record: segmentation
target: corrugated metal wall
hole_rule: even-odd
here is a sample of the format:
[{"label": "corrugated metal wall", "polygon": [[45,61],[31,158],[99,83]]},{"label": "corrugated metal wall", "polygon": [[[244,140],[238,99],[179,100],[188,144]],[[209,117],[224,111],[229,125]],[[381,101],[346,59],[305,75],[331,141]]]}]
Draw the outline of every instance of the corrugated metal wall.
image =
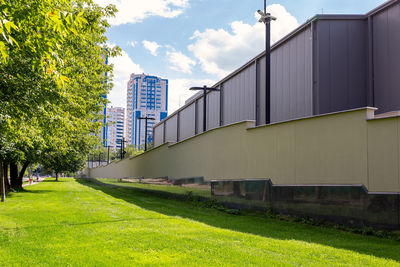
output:
[{"label": "corrugated metal wall", "polygon": [[[326,113],[363,107],[370,103],[379,108],[379,113],[400,109],[400,2],[393,1],[365,16],[327,15],[315,17],[272,47],[271,58],[271,123]],[[265,123],[265,55],[260,55],[215,85],[221,88],[221,92],[212,92],[207,94],[207,130],[217,127],[245,120],[256,120],[257,126]],[[201,96],[176,112],[167,121],[164,141],[176,142],[203,132],[203,97]],[[163,131],[156,130],[155,146],[160,144],[161,137],[157,136]],[[161,124],[154,128],[162,127]]]},{"label": "corrugated metal wall", "polygon": [[154,136],[154,147],[161,145],[164,143],[164,122],[156,127],[154,127],[154,132],[153,130]]},{"label": "corrugated metal wall", "polygon": [[207,130],[210,129],[215,128],[220,126],[220,92],[216,91],[212,91],[214,92],[209,92],[207,95],[207,114]]},{"label": "corrugated metal wall", "polygon": [[182,140],[186,139],[195,135],[195,103],[192,103],[191,105],[179,112],[179,140]]},{"label": "corrugated metal wall", "polygon": [[[265,124],[265,114],[266,116],[265,107],[266,107],[265,103],[266,99],[265,92],[265,56],[260,57],[262,58],[257,59],[256,66],[257,64],[257,89],[256,94],[257,92],[256,107],[256,123],[257,125],[261,125]],[[272,51],[271,54],[273,53]]]},{"label": "corrugated metal wall", "polygon": [[256,74],[256,69],[254,63],[252,65],[244,69],[236,75],[230,78],[230,79],[223,83],[223,118],[222,120],[224,125],[245,120],[255,120],[256,82],[255,76]]},{"label": "corrugated metal wall", "polygon": [[317,54],[315,70],[318,70],[316,75],[318,95],[315,105],[316,106],[315,113],[320,114],[361,107],[366,106],[367,102],[366,90],[367,86],[367,48],[366,37],[367,25],[365,20],[321,20],[316,23],[316,47]]},{"label": "corrugated metal wall", "polygon": [[[312,100],[312,40],[311,27],[309,26],[289,41],[283,44],[271,52],[271,122],[275,122],[293,119],[302,117],[311,116],[313,111]],[[264,91],[263,86],[260,91]]]},{"label": "corrugated metal wall", "polygon": [[373,29],[372,27],[373,45],[373,67],[374,75],[373,79],[374,83],[374,106],[378,108],[378,113],[382,113],[396,110],[400,110],[400,4],[397,4],[389,8],[380,12],[372,17]]},{"label": "corrugated metal wall", "polygon": [[199,134],[203,132],[203,97],[201,97],[197,99],[196,103],[196,134]]},{"label": "corrugated metal wall", "polygon": [[178,117],[179,116],[175,115],[166,120],[165,123],[165,142],[177,142],[178,124]]}]

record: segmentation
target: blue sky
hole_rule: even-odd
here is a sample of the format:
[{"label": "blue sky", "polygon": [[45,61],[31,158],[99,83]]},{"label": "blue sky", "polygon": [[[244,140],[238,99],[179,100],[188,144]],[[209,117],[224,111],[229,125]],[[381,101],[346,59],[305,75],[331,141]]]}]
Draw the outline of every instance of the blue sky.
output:
[{"label": "blue sky", "polygon": [[[115,66],[114,88],[109,96],[112,106],[126,106],[126,84],[130,73],[145,73],[159,76],[169,79],[169,114],[183,104],[186,98],[190,97],[193,92],[187,90],[191,86],[211,85],[262,51],[264,44],[264,31],[263,25],[257,22],[255,11],[263,8],[263,0],[109,0],[94,0],[101,5],[115,4],[120,11],[115,18],[110,20],[111,26],[107,33],[110,44],[117,45],[123,50],[122,56],[110,60]],[[384,0],[283,0],[279,1],[267,1],[268,10],[279,19],[272,24],[272,42],[277,41],[289,32],[316,14],[363,14],[385,2]]]}]

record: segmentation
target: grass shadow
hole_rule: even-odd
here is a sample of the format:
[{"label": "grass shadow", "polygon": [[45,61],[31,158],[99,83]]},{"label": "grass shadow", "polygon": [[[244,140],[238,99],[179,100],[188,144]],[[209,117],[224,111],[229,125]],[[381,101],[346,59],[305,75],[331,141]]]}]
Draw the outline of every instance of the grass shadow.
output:
[{"label": "grass shadow", "polygon": [[[400,242],[398,241],[350,233],[326,227],[314,226],[306,225],[299,223],[283,221],[267,217],[266,215],[251,213],[244,215],[232,215],[209,208],[198,207],[193,203],[171,198],[166,195],[161,196],[153,192],[145,192],[145,190],[115,185],[105,184],[98,181],[93,181],[85,179],[76,179],[81,184],[103,192],[114,197],[136,205],[144,209],[153,211],[170,216],[177,216],[204,223],[211,226],[281,240],[296,240],[314,243],[332,247],[354,251],[363,254],[371,255],[382,258],[389,258],[394,260],[400,262]],[[165,201],[166,197],[170,200]]]},{"label": "grass shadow", "polygon": [[55,191],[51,190],[34,190],[24,189],[25,190],[19,192],[23,192],[28,193],[39,194],[53,192]]},{"label": "grass shadow", "polygon": [[[24,197],[24,193],[41,194],[49,193],[50,192],[55,192],[52,190],[31,190],[23,188],[23,189],[16,190],[10,191],[8,192],[6,197],[9,198],[13,198]],[[23,194],[20,194],[21,193]]]},{"label": "grass shadow", "polygon": [[[47,178],[44,180],[40,182],[45,183],[60,183],[67,182],[69,181],[60,180],[60,177],[58,181],[55,180],[55,178]],[[72,179],[71,177],[70,179]]]},{"label": "grass shadow", "polygon": [[18,229],[43,229],[56,227],[65,226],[77,226],[88,225],[105,224],[109,224],[119,222],[139,221],[154,220],[173,220],[173,218],[134,218],[132,219],[119,219],[111,220],[91,221],[78,223],[70,222],[62,222],[57,224],[39,225],[17,226],[19,227],[0,227],[0,232],[12,231]]}]

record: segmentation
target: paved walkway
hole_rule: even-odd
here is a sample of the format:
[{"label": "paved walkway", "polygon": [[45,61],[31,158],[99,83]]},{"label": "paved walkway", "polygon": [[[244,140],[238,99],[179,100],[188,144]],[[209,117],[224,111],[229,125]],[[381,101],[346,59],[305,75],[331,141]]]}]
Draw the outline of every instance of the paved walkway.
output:
[{"label": "paved walkway", "polygon": [[42,178],[43,177],[39,178],[39,181],[36,181],[36,178],[34,178],[32,183],[30,185],[29,182],[25,184],[22,185],[22,187],[23,187],[36,184],[43,181],[44,180],[46,179],[44,177]]}]

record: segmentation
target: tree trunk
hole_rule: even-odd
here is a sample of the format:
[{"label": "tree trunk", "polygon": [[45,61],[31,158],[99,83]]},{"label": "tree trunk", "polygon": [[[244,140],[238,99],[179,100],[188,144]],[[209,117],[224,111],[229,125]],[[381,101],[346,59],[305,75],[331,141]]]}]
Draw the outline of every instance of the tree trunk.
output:
[{"label": "tree trunk", "polygon": [[22,187],[22,185],[23,177],[28,166],[29,166],[30,162],[29,163],[28,161],[24,163],[19,174],[18,179],[20,182]]},{"label": "tree trunk", "polygon": [[19,180],[18,171],[18,167],[16,163],[15,162],[11,162],[10,165],[10,170],[11,188],[18,190],[22,189],[22,180]]},{"label": "tree trunk", "polygon": [[3,174],[4,169],[3,162],[3,157],[4,156],[0,155],[0,187],[1,193],[0,191],[1,197],[1,202],[5,202],[6,198],[5,200],[5,183],[4,178],[5,176]]},{"label": "tree trunk", "polygon": [[58,172],[56,172],[56,181],[58,181]]},{"label": "tree trunk", "polygon": [[4,162],[3,167],[3,173],[5,181],[5,186],[6,194],[10,189],[10,184],[8,176],[8,163],[6,162]]}]

